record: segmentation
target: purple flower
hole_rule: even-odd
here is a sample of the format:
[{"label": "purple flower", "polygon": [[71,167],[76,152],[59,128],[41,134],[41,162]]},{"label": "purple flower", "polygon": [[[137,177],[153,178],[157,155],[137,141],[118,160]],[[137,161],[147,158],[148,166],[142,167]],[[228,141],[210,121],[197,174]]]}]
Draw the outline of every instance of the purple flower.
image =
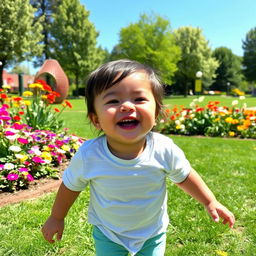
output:
[{"label": "purple flower", "polygon": [[7,179],[11,181],[17,180],[19,177],[19,175],[14,173],[10,173],[7,175]]}]

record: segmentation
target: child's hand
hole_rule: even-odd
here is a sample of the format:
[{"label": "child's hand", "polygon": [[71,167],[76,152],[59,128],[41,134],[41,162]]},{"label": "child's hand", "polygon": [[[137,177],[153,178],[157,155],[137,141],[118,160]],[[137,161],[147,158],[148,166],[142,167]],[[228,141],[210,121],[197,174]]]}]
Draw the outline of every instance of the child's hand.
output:
[{"label": "child's hand", "polygon": [[47,220],[43,226],[41,230],[43,235],[45,239],[46,240],[50,243],[54,243],[55,241],[53,238],[55,234],[57,234],[56,238],[58,239],[56,240],[61,240],[64,228],[64,220],[60,220],[53,218],[55,217],[50,216]]},{"label": "child's hand", "polygon": [[235,220],[235,218],[232,212],[230,212],[227,208],[217,201],[214,201],[207,205],[206,204],[206,208],[212,218],[215,222],[219,222],[219,218],[222,218],[223,220],[223,224],[229,223],[229,227],[232,228],[233,228]]}]

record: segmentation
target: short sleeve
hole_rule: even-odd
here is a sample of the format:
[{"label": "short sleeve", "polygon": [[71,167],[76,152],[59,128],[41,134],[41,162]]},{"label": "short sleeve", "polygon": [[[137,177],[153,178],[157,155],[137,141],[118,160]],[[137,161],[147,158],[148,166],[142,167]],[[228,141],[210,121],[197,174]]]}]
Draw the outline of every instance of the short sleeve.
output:
[{"label": "short sleeve", "polygon": [[170,158],[170,169],[169,178],[175,183],[180,183],[186,179],[189,174],[191,170],[191,166],[189,162],[186,158],[184,153],[177,145],[172,142],[172,148]]},{"label": "short sleeve", "polygon": [[68,188],[73,191],[80,191],[84,190],[88,183],[88,182],[84,177],[85,169],[84,162],[82,156],[82,150],[79,149],[74,156],[73,156],[69,165],[64,172],[62,177],[64,185]]}]

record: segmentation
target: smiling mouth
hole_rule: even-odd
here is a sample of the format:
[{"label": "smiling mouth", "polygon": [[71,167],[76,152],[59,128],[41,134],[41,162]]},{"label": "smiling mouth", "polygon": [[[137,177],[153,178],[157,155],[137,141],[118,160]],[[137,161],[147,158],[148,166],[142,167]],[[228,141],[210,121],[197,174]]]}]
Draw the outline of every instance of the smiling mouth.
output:
[{"label": "smiling mouth", "polygon": [[130,129],[137,127],[137,126],[139,123],[139,121],[135,119],[125,119],[117,123],[119,127],[123,128]]}]

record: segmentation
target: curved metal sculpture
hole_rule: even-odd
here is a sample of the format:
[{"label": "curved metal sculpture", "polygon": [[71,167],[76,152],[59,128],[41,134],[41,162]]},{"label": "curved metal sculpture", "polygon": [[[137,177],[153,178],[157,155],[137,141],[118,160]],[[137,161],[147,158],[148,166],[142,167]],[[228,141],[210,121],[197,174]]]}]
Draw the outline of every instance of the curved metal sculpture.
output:
[{"label": "curved metal sculpture", "polygon": [[49,83],[49,84],[52,88],[52,89],[60,94],[60,95],[61,96],[56,98],[55,103],[62,103],[63,101],[67,96],[68,95],[69,83],[68,79],[65,73],[61,67],[57,60],[51,59],[47,59],[44,63],[41,68],[36,74],[34,80],[35,81],[39,79],[46,80],[49,75],[53,77],[55,81],[55,86]]}]

